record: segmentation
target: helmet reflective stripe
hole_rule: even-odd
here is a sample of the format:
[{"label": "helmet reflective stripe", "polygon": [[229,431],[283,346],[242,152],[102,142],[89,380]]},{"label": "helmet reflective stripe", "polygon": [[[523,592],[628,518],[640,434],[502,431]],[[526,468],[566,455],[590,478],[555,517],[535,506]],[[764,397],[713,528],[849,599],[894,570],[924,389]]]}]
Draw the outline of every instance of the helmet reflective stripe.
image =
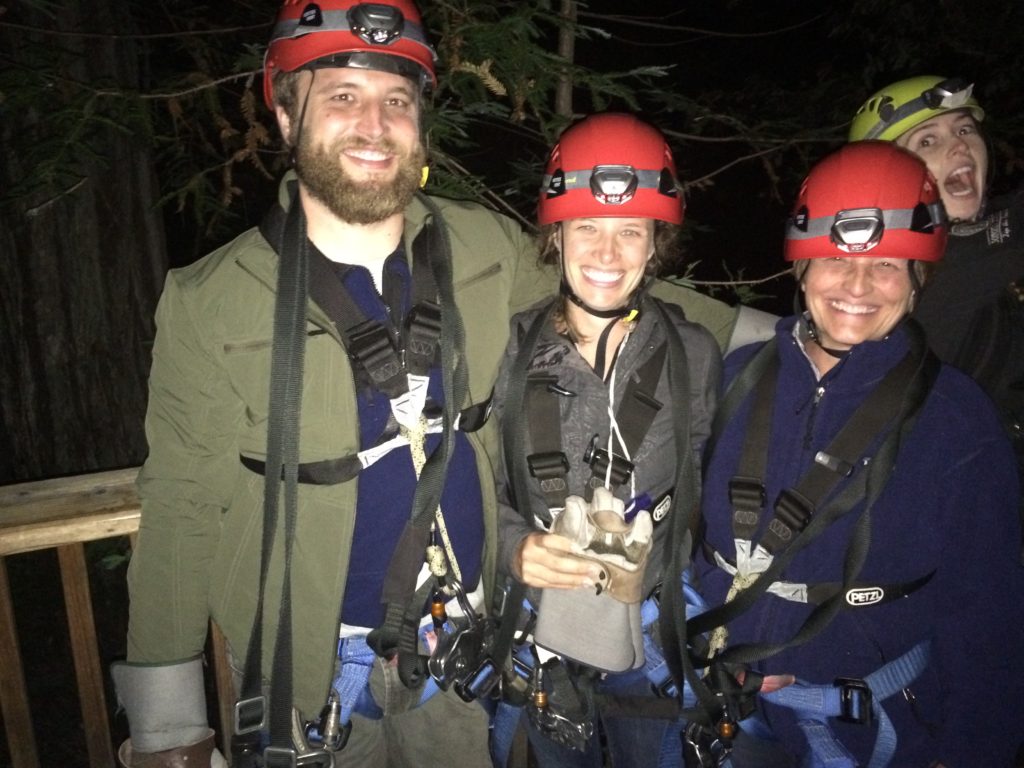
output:
[{"label": "helmet reflective stripe", "polygon": [[[883,211],[876,208],[841,210],[834,215],[809,219],[803,218],[798,214],[787,221],[786,238],[790,240],[805,240],[829,236],[833,243],[842,250],[853,253],[867,251],[877,245],[886,230],[903,230],[922,231],[921,227],[914,223],[916,209],[896,209]],[[925,206],[930,218],[932,227],[946,224],[946,213],[941,203],[933,203]]]},{"label": "helmet reflective stripe", "polygon": [[863,139],[877,139],[890,126],[900,122],[919,112],[947,111],[964,107],[972,97],[973,85],[958,79],[944,81],[929,89],[922,92],[920,96],[905,103],[891,110],[873,126],[867,132]]},{"label": "helmet reflective stripe", "polygon": [[631,201],[638,189],[659,189],[662,185],[662,172],[658,170],[639,170],[627,165],[599,165],[590,170],[558,171],[553,174],[545,174],[542,181],[542,186],[548,197],[554,197],[576,189],[589,189],[598,202],[609,205],[620,205]]},{"label": "helmet reflective stripe", "polygon": [[[362,4],[347,10],[324,11],[319,15],[323,23],[316,25],[304,24],[302,18],[294,19],[284,19],[276,24],[271,36],[271,44],[279,40],[296,38],[304,35],[325,32],[350,31],[368,43],[378,45],[389,45],[402,38],[411,40],[430,48],[423,28],[419,25],[401,17],[400,10],[394,9],[400,20],[397,30],[388,29],[386,35],[375,35],[364,26],[355,23],[351,20],[359,15],[361,21],[366,18],[366,14],[355,14],[368,4]],[[387,9],[391,6],[381,6]]]}]

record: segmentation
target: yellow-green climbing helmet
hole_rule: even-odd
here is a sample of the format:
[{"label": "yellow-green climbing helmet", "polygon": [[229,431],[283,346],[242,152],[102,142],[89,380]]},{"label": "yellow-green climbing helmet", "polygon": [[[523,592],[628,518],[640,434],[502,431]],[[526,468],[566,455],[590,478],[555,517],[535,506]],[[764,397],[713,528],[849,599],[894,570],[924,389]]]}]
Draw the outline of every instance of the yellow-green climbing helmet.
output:
[{"label": "yellow-green climbing helmet", "polygon": [[860,107],[853,119],[849,133],[849,141],[873,139],[893,141],[908,130],[933,117],[957,109],[968,109],[975,120],[980,123],[984,118],[984,112],[972,94],[973,84],[958,78],[946,78],[935,76],[918,76],[893,83],[874,94]]}]

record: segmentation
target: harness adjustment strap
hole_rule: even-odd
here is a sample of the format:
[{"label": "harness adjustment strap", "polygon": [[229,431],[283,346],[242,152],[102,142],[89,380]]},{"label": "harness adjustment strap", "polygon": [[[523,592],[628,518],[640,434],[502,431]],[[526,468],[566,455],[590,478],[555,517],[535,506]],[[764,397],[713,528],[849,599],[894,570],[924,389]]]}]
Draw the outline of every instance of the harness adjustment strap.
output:
[{"label": "harness adjustment strap", "polygon": [[855,724],[870,725],[873,718],[872,712],[873,698],[871,689],[863,679],[839,677],[835,679],[834,684],[840,691],[840,711],[836,718],[842,721]]},{"label": "harness adjustment strap", "polygon": [[381,324],[371,319],[366,319],[351,328],[345,333],[349,340],[349,354],[364,368],[373,383],[391,399],[399,396],[407,390],[408,384],[402,364],[389,331]]},{"label": "harness adjustment strap", "polygon": [[433,300],[417,304],[410,313],[409,330],[405,351],[407,366],[412,374],[426,375],[433,364],[441,332],[441,306]]},{"label": "harness adjustment strap", "polygon": [[[593,477],[598,479],[600,485],[604,485],[604,478],[608,476],[609,464],[609,455],[606,449],[597,448],[593,440],[584,454],[584,460],[592,469]],[[635,468],[634,463],[617,454],[611,454],[611,471],[610,475],[611,483],[614,487],[620,486],[629,480]]]},{"label": "harness adjustment strap", "polygon": [[567,483],[566,479],[569,471],[569,462],[563,451],[549,451],[529,455],[526,459],[530,474],[539,481],[540,487],[549,508],[554,508],[564,506],[567,490]]},{"label": "harness adjustment strap", "polygon": [[763,543],[764,548],[773,555],[781,549],[789,545],[793,538],[802,531],[810,521],[814,505],[807,498],[797,491],[791,488],[786,488],[781,491],[775,503],[775,514],[768,526]]}]

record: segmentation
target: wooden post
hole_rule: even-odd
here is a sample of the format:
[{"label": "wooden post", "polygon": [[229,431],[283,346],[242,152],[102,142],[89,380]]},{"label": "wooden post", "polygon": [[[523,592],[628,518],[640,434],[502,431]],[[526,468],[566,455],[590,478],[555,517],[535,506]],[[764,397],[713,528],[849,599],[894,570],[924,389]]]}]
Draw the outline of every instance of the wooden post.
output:
[{"label": "wooden post", "polygon": [[104,691],[104,678],[97,652],[98,645],[84,547],[80,542],[57,547],[70,637],[90,768],[108,768],[116,763],[111,741]]},{"label": "wooden post", "polygon": [[39,762],[34,736],[16,630],[7,574],[5,558],[0,555],[0,701],[11,762],[15,768],[39,768]]}]

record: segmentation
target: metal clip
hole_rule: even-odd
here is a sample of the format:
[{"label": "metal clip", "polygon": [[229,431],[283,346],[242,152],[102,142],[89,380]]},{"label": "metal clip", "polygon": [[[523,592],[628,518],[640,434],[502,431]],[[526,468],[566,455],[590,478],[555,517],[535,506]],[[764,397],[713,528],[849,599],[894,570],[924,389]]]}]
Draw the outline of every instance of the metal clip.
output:
[{"label": "metal clip", "polygon": [[489,620],[483,620],[472,607],[461,583],[453,578],[450,582],[463,613],[463,617],[449,617],[448,623],[450,630],[439,633],[436,646],[428,661],[428,671],[443,691],[458,683],[456,691],[461,697],[472,696],[476,686],[474,682],[481,671],[486,648],[490,646],[493,639],[493,623]]}]

